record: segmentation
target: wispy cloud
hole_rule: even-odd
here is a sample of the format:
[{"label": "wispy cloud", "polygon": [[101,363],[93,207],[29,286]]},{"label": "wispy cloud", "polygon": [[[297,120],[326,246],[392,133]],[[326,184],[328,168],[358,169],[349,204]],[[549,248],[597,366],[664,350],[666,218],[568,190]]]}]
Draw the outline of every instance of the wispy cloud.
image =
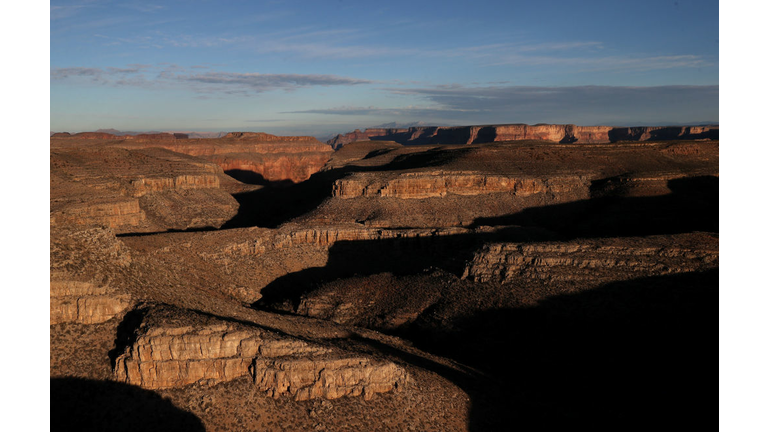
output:
[{"label": "wispy cloud", "polygon": [[86,5],[62,5],[58,6],[52,5],[50,8],[50,17],[51,21],[61,20],[62,19],[69,18],[77,14]]},{"label": "wispy cloud", "polygon": [[[611,48],[610,44],[596,40],[557,40],[544,42],[533,40],[516,40],[485,44],[446,47],[441,46],[365,43],[370,40],[370,31],[364,28],[351,27],[336,29],[327,29],[314,26],[308,26],[268,32],[250,31],[239,34],[234,26],[232,31],[216,33],[178,33],[161,28],[132,37],[117,37],[105,44],[132,44],[147,48],[179,48],[202,49],[227,48],[256,55],[290,55],[294,58],[308,60],[329,60],[373,59],[380,61],[389,59],[446,62],[471,62],[478,67],[513,68],[526,67],[535,69],[540,67],[567,68],[568,73],[644,71],[713,66],[712,60],[699,55],[690,54],[660,55],[656,53],[623,53]],[[118,16],[97,21],[85,23],[93,28],[115,25]],[[102,35],[95,35],[102,38],[109,38]]]},{"label": "wispy cloud", "polygon": [[149,87],[177,87],[181,86],[198,93],[221,93],[229,95],[240,95],[277,90],[293,91],[300,88],[318,86],[346,86],[375,83],[375,81],[335,75],[311,74],[279,74],[239,73],[216,71],[201,73],[188,73],[186,69],[178,65],[165,63],[155,67],[147,65],[130,65],[126,68],[109,67],[104,69],[83,67],[55,68],[51,70],[51,80],[70,81],[92,83],[100,85]]},{"label": "wispy cloud", "polygon": [[321,108],[289,112],[295,114],[322,114],[340,116],[369,116],[410,119],[434,120],[457,124],[500,123],[535,123],[620,124],[631,125],[639,119],[658,122],[702,120],[718,120],[719,86],[667,86],[645,87],[597,86],[549,87],[503,86],[469,87],[458,85],[442,85],[422,88],[396,88],[384,89],[394,94],[424,99],[429,105],[398,108],[368,107],[351,107]]},{"label": "wispy cloud", "polygon": [[448,113],[458,113],[477,112],[477,109],[462,109],[446,107],[432,106],[411,106],[395,108],[387,108],[370,106],[366,107],[344,106],[340,107],[316,109],[281,112],[284,114],[322,114],[333,115],[356,116],[364,115],[391,116],[410,116],[433,115],[437,113],[443,114]]},{"label": "wispy cloud", "polygon": [[167,8],[162,5],[148,3],[138,2],[131,2],[129,3],[124,3],[119,5],[119,6],[130,9],[140,12],[147,13],[152,13],[160,11]]}]

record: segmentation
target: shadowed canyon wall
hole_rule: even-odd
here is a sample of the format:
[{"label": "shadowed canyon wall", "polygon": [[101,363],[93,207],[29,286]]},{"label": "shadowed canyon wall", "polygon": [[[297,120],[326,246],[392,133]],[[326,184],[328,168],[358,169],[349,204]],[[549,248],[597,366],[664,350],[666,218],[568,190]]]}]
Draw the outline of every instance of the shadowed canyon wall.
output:
[{"label": "shadowed canyon wall", "polygon": [[622,141],[671,140],[682,139],[719,139],[719,126],[669,126],[635,127],[589,126],[539,124],[535,125],[515,124],[501,125],[444,127],[423,126],[404,128],[369,128],[364,131],[356,130],[346,134],[340,134],[327,142],[335,149],[352,142],[374,140],[392,141],[402,144],[466,144],[524,140],[541,140],[568,143],[604,143]]}]

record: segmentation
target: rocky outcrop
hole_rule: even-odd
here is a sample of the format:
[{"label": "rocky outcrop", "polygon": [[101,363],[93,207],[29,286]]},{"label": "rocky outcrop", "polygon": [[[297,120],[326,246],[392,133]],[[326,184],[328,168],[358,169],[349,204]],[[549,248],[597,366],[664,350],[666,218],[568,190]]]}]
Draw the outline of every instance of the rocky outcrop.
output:
[{"label": "rocky outcrop", "polygon": [[389,229],[366,227],[359,224],[348,224],[325,226],[303,227],[287,224],[280,229],[250,241],[230,245],[225,249],[226,253],[250,255],[259,255],[278,250],[296,248],[307,245],[317,247],[328,248],[339,242],[360,241],[371,241],[401,239],[426,239],[438,237],[480,233],[492,229],[487,227],[472,229],[461,227],[431,228],[415,229]]},{"label": "rocky outcrop", "polygon": [[114,372],[116,380],[149,389],[177,388],[192,384],[211,385],[250,375],[257,388],[272,397],[287,395],[298,401],[320,398],[333,399],[345,396],[363,396],[369,400],[373,394],[400,389],[405,385],[407,375],[404,369],[390,362],[350,354],[284,336],[278,336],[255,327],[191,316],[169,320],[167,314],[150,312],[136,331],[135,341],[117,359]]},{"label": "rocky outcrop", "polygon": [[688,234],[675,237],[673,247],[665,237],[595,239],[574,240],[569,242],[523,243],[495,243],[484,246],[467,265],[463,277],[478,282],[513,283],[531,279],[553,282],[584,282],[596,285],[614,281],[684,272],[702,271],[719,267],[718,238],[705,234]]},{"label": "rocky outcrop", "polygon": [[311,143],[314,144],[318,142],[316,138],[309,136],[280,136],[259,132],[231,132],[226,134],[223,138],[243,139],[264,142],[282,142],[280,143],[290,142],[294,143],[299,142]]},{"label": "rocky outcrop", "polygon": [[223,182],[230,181],[219,167],[212,163],[160,149],[128,150],[112,147],[95,148],[72,148],[51,151],[50,220],[52,226],[99,226],[111,228],[118,232],[139,232],[208,227],[219,227],[235,215],[239,205],[221,186]]},{"label": "rocky outcrop", "polygon": [[138,134],[134,136],[128,135],[124,137],[127,139],[133,139],[140,142],[155,141],[174,141],[178,139],[185,139],[189,138],[188,135],[181,133],[154,133],[152,134]]},{"label": "rocky outcrop", "polygon": [[327,141],[335,150],[346,144],[358,141],[377,140],[393,141],[403,144],[473,144],[505,141],[536,140],[552,141],[562,143],[603,143],[623,141],[672,140],[689,139],[719,139],[719,126],[677,126],[655,127],[623,127],[562,125],[540,124],[535,125],[515,124],[505,125],[445,127],[415,127],[394,129],[370,128],[363,131],[358,130],[345,134],[341,134]]},{"label": "rocky outcrop", "polygon": [[320,170],[330,157],[334,149],[312,137],[298,136],[283,137],[263,133],[245,132],[232,132],[221,138],[199,139],[187,139],[178,134],[142,134],[134,136],[117,136],[109,134],[88,133],[84,136],[77,134],[70,137],[51,137],[51,147],[55,149],[77,147],[104,147],[105,145],[133,150],[154,147],[159,147],[175,152],[203,158],[215,163],[238,179],[250,182],[275,182],[284,181],[299,182],[308,179],[311,175]]},{"label": "rocky outcrop", "polygon": [[554,194],[584,189],[585,194],[588,190],[588,180],[579,176],[542,178],[528,178],[496,175],[468,172],[419,172],[417,173],[404,173],[392,179],[383,181],[374,176],[362,174],[338,180],[333,185],[332,196],[340,198],[373,197],[386,197],[406,199],[418,199],[445,196],[449,194],[464,195],[477,195],[493,193],[509,193],[516,196],[526,196],[545,193]]},{"label": "rocky outcrop", "polygon": [[364,357],[351,357],[329,356],[324,358],[309,357],[284,359],[259,357],[255,359],[252,369],[256,386],[270,396],[289,395],[298,401],[321,398],[334,399],[346,396],[362,396],[368,401],[377,393],[384,393],[401,389],[407,381],[407,375],[404,369],[390,362],[372,360]]},{"label": "rocky outcrop", "polygon": [[329,152],[308,151],[304,153],[295,152],[262,154],[256,153],[236,153],[206,156],[206,159],[215,163],[231,176],[243,182],[252,183],[282,182],[287,181],[296,183],[306,180],[313,174],[321,170],[329,158]]},{"label": "rocky outcrop", "polygon": [[96,324],[105,322],[125,312],[132,304],[132,298],[128,295],[119,293],[113,288],[109,286],[101,286],[91,282],[84,282],[73,280],[52,279],[50,285],[50,325],[68,322],[83,324]]}]

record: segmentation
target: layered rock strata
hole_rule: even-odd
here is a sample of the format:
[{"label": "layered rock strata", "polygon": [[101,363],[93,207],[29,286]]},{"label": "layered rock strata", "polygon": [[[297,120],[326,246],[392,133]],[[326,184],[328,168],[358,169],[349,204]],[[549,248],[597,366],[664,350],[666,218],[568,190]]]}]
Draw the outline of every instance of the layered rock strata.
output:
[{"label": "layered rock strata", "polygon": [[129,150],[111,147],[51,150],[50,200],[50,221],[52,226],[67,226],[71,225],[108,227],[119,233],[210,227],[219,227],[235,215],[240,205],[220,186],[232,180],[225,176],[221,168],[210,162],[160,149]]},{"label": "layered rock strata", "polygon": [[525,196],[544,193],[554,194],[568,192],[581,188],[588,188],[586,178],[577,176],[541,178],[527,178],[515,176],[490,175],[474,172],[438,172],[402,173],[395,178],[384,181],[374,176],[361,174],[338,180],[333,185],[332,196],[340,198],[373,197],[389,197],[402,199],[440,197],[450,194],[463,195],[477,195],[495,193],[509,193],[516,196]]},{"label": "layered rock strata", "polygon": [[375,241],[401,239],[426,239],[440,237],[482,233],[494,231],[488,227],[481,227],[474,229],[459,227],[406,229],[393,229],[366,227],[359,224],[345,224],[329,226],[318,226],[305,228],[291,224],[288,224],[262,237],[249,241],[232,244],[225,249],[227,253],[250,255],[260,255],[278,250],[296,248],[303,246],[308,246],[328,248],[339,242],[362,241]]},{"label": "layered rock strata", "polygon": [[249,175],[261,177],[257,179],[242,178],[254,182],[303,181],[322,168],[329,158],[334,149],[312,137],[302,136],[277,136],[263,133],[241,132],[232,132],[222,138],[190,139],[170,134],[123,136],[99,133],[84,133],[67,136],[56,134],[51,137],[51,148],[60,148],[106,146],[133,149],[142,149],[152,147],[159,147],[175,152],[199,157],[217,164],[224,170],[231,172],[236,177]]},{"label": "layered rock strata", "polygon": [[674,237],[674,246],[670,245],[668,237],[585,239],[565,242],[525,243],[497,243],[485,245],[466,266],[463,278],[479,282],[513,283],[526,280],[541,280],[549,282],[587,282],[593,284],[675,273],[701,271],[717,268],[719,262],[718,237],[705,234],[686,234]]},{"label": "layered rock strata", "polygon": [[603,143],[623,141],[670,140],[685,139],[718,139],[719,126],[679,126],[633,127],[589,126],[539,124],[535,125],[515,124],[505,125],[438,127],[423,126],[391,129],[383,128],[370,128],[363,131],[358,130],[345,134],[340,134],[327,142],[335,149],[356,141],[378,140],[393,141],[403,144],[473,144],[506,141],[529,140],[541,140],[568,143]]},{"label": "layered rock strata", "polygon": [[118,293],[116,289],[109,286],[100,286],[91,282],[84,282],[73,280],[56,280],[52,279],[50,285],[50,324],[52,325],[68,322],[83,324],[96,324],[104,322],[124,313],[132,304],[131,295]]},{"label": "layered rock strata", "polygon": [[345,396],[363,396],[369,400],[373,394],[400,389],[405,385],[407,377],[405,370],[393,363],[344,353],[299,340],[280,337],[257,328],[225,322],[210,322],[205,325],[176,323],[161,325],[141,325],[135,340],[117,359],[114,372],[116,380],[150,389],[176,388],[192,384],[210,385],[250,375],[256,387],[271,397],[286,395],[298,401],[320,398],[333,399]]}]

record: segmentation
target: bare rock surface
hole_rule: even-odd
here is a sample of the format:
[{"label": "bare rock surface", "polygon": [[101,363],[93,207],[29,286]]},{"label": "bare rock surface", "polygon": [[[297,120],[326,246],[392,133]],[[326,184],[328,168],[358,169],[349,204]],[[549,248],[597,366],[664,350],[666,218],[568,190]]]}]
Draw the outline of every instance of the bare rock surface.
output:
[{"label": "bare rock surface", "polygon": [[401,146],[358,143],[350,144],[350,150],[340,149],[338,163],[346,161],[342,168],[329,168],[311,180],[330,189],[330,196],[293,222],[305,224],[334,223],[352,220],[376,227],[401,227],[470,226],[484,223],[483,219],[503,217],[531,208],[586,201],[599,195],[615,197],[658,196],[674,193],[668,184],[676,179],[698,176],[715,176],[719,173],[718,143],[706,141],[685,141],[608,144],[558,144],[539,142],[500,143],[464,146]]},{"label": "bare rock surface", "polygon": [[[350,144],[330,155],[328,163],[302,183],[253,177],[264,186],[250,187],[223,175],[222,167],[209,160],[156,147],[162,143],[215,158],[270,158],[297,150],[275,173],[296,172],[315,141],[244,132],[198,143],[180,135],[119,138],[107,136],[51,137],[51,379],[73,401],[123,392],[105,411],[124,418],[119,404],[140,396],[152,407],[162,398],[165,411],[207,430],[452,430],[560,429],[579,425],[616,426],[632,419],[649,424],[668,419],[683,423],[699,413],[681,408],[676,402],[688,399],[700,407],[714,388],[693,365],[710,356],[718,286],[718,141],[645,141],[675,131],[625,130],[636,142],[589,144],[610,131],[538,126],[497,131],[542,139],[565,131],[560,143],[537,141],[460,145],[403,146],[393,142],[371,141]],[[219,198],[230,200],[237,193],[238,214],[217,228]],[[485,139],[488,129],[433,131],[441,139],[466,133],[470,142]]]},{"label": "bare rock surface", "polygon": [[408,379],[405,370],[393,363],[347,353],[262,330],[256,327],[162,309],[149,311],[136,331],[135,340],[116,361],[115,374],[117,380],[149,389],[173,388],[203,382],[208,385],[231,380],[250,374],[257,388],[273,397],[289,395],[296,400],[306,400],[318,398],[335,399],[345,396],[364,396],[369,399],[376,393],[388,392],[403,387]]},{"label": "bare rock surface", "polygon": [[625,141],[671,140],[682,139],[718,139],[719,126],[684,126],[630,127],[591,126],[544,124],[531,125],[521,124],[507,124],[505,125],[471,126],[418,126],[406,128],[369,128],[363,131],[358,130],[345,134],[340,134],[328,141],[331,146],[338,148],[355,141],[376,140],[394,141],[403,144],[474,144],[504,141],[533,140],[541,140],[557,142],[601,143]]},{"label": "bare rock surface", "polygon": [[52,325],[64,322],[74,322],[84,324],[95,324],[105,322],[122,313],[131,306],[131,299],[129,295],[116,293],[113,288],[106,286],[99,286],[91,282],[82,282],[74,280],[61,279],[51,280],[50,322]]},{"label": "bare rock surface", "polygon": [[621,238],[575,240],[563,243],[554,242],[540,243],[499,243],[486,245],[468,262],[463,277],[480,282],[514,283],[522,279],[539,279],[552,282],[563,281],[582,281],[594,285],[615,281],[682,272],[704,271],[717,268],[719,263],[718,238],[705,234],[687,234],[671,237]]},{"label": "bare rock surface", "polygon": [[215,163],[236,177],[251,182],[298,182],[306,180],[314,173],[320,170],[328,160],[333,150],[326,144],[319,142],[314,137],[294,136],[283,137],[263,133],[243,132],[232,132],[221,138],[195,139],[178,138],[171,134],[126,136],[118,136],[92,133],[88,135],[76,134],[69,137],[51,136],[51,148],[56,149],[79,147],[117,147],[132,150],[136,150],[153,147],[159,147],[178,153],[199,157]]},{"label": "bare rock surface", "polygon": [[79,225],[108,227],[118,232],[140,232],[209,227],[219,227],[236,214],[239,204],[220,186],[230,181],[219,167],[209,162],[161,149],[128,150],[110,147],[98,148],[77,148],[51,151],[51,224],[55,226]]}]

